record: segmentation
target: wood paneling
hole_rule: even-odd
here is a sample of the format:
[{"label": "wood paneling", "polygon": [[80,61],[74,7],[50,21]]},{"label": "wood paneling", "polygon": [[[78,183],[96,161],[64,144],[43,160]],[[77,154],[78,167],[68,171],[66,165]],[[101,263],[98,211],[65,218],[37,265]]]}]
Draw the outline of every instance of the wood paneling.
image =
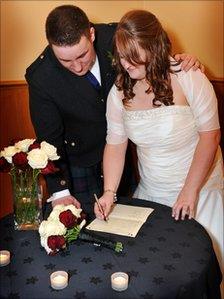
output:
[{"label": "wood paneling", "polygon": [[[29,138],[35,138],[35,134],[31,122],[29,114],[28,93],[28,89],[26,83],[22,81],[14,81],[12,82],[7,82],[1,83],[0,88],[0,149],[2,149],[10,144],[13,140]],[[0,173],[0,218],[12,211],[12,194],[9,175]],[[213,80],[212,83],[218,98],[219,108],[219,115],[222,132],[222,137],[221,146],[224,153],[224,80]],[[135,146],[132,145],[133,153],[132,158],[134,161],[134,165],[137,166],[135,150]],[[136,172],[136,178],[138,175]]]},{"label": "wood paneling", "polygon": [[[1,150],[8,145],[14,140],[29,138],[34,138],[35,135],[32,126],[29,115],[28,98],[28,92],[27,85],[23,82],[6,82],[0,86],[0,148]],[[10,182],[10,176],[4,173],[0,173],[0,217],[6,215],[12,211],[12,194]]]}]

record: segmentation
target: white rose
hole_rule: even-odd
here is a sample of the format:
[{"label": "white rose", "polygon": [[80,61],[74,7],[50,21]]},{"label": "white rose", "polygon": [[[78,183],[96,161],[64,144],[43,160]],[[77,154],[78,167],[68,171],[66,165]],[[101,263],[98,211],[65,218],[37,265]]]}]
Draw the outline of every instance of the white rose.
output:
[{"label": "white rose", "polygon": [[27,156],[28,162],[29,165],[34,169],[40,169],[45,168],[48,162],[48,157],[46,153],[40,149],[34,149],[30,151]]},{"label": "white rose", "polygon": [[41,236],[46,237],[53,235],[64,235],[66,232],[66,228],[60,221],[50,220],[45,222],[46,222],[43,227],[39,230]]},{"label": "white rose", "polygon": [[60,204],[56,205],[53,209],[53,211],[59,210],[61,212],[65,210],[65,205],[63,204]]},{"label": "white rose", "polygon": [[47,225],[48,222],[45,220],[43,220],[40,225],[39,228],[39,230],[38,230],[41,237],[43,237],[45,234],[46,229]]},{"label": "white rose", "polygon": [[78,218],[79,218],[82,211],[82,209],[78,209],[73,205],[67,205],[66,207],[65,205],[65,210],[71,210],[72,213]]},{"label": "white rose", "polygon": [[30,145],[34,143],[35,139],[25,139],[21,141],[20,141],[16,143],[15,142],[15,147],[19,149],[19,150],[23,152],[27,152]]},{"label": "white rose", "polygon": [[1,151],[0,152],[0,157],[5,157],[5,151],[3,150]]},{"label": "white rose", "polygon": [[53,210],[50,214],[48,218],[46,219],[49,221],[57,221],[59,218],[59,216],[62,211],[58,210]]},{"label": "white rose", "polygon": [[47,155],[50,160],[57,160],[61,157],[57,155],[57,149],[52,145],[51,145],[48,143],[44,141],[42,142],[41,143],[41,148]]},{"label": "white rose", "polygon": [[44,247],[47,253],[48,254],[52,252],[52,251],[49,247],[47,243],[48,238],[42,237],[41,238],[41,246]]},{"label": "white rose", "polygon": [[12,157],[17,153],[21,151],[14,146],[8,146],[10,147],[5,147],[3,151],[1,151],[1,155],[10,163],[12,163]]}]

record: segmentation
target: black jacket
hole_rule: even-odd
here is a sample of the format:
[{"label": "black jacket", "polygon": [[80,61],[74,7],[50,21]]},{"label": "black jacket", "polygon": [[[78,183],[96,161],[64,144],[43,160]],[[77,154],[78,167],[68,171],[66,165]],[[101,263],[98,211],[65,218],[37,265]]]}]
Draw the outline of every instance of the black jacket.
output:
[{"label": "black jacket", "polygon": [[102,160],[104,146],[106,133],[106,120],[105,115],[107,95],[115,79],[115,75],[110,55],[112,52],[113,35],[117,24],[98,24],[94,26],[96,31],[96,37],[94,45],[99,61],[100,68],[102,89],[100,93],[96,90],[84,76],[77,76],[62,66],[49,46],[44,51],[27,69],[25,77],[29,86],[30,112],[32,121],[38,141],[46,141],[55,146],[61,158],[57,163],[63,173],[48,176],[47,180],[48,184],[48,189],[50,193],[56,192],[70,187],[69,182],[69,164],[83,167],[87,167],[95,164]]}]

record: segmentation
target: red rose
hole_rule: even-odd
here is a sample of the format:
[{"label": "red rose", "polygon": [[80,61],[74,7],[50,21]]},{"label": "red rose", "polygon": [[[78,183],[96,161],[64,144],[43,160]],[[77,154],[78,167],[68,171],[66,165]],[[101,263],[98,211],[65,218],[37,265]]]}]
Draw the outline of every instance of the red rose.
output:
[{"label": "red rose", "polygon": [[40,148],[40,144],[35,141],[34,142],[34,143],[29,146],[28,151],[30,151],[34,149]]},{"label": "red rose", "polygon": [[12,158],[12,161],[14,165],[20,169],[24,170],[28,165],[27,154],[23,152],[18,152],[20,153],[16,153]]},{"label": "red rose", "polygon": [[0,157],[0,172],[9,172],[11,168],[11,164],[3,157]]},{"label": "red rose", "polygon": [[71,212],[72,211],[68,209],[68,210],[61,212],[59,216],[60,222],[64,224],[66,228],[70,229],[74,227],[77,223],[77,217]]},{"label": "red rose", "polygon": [[52,161],[48,161],[48,163],[46,167],[42,169],[41,170],[41,174],[45,175],[54,173],[58,171],[59,171],[59,169],[55,167],[54,163]]},{"label": "red rose", "polygon": [[64,236],[56,235],[52,235],[54,236],[49,236],[47,241],[48,247],[54,251],[59,250],[65,247],[66,243]]}]

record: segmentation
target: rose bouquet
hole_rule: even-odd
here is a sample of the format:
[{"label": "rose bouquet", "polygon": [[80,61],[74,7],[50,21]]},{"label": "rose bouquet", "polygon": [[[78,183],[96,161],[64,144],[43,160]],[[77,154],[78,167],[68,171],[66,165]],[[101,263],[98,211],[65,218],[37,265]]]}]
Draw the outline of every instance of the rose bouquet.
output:
[{"label": "rose bouquet", "polygon": [[116,252],[120,252],[123,250],[123,246],[121,242],[117,242],[109,240],[97,235],[90,233],[83,229],[82,228],[86,225],[85,215],[82,211],[82,209],[78,209],[73,205],[56,205],[47,220],[42,221],[39,228],[39,232],[41,241],[41,244],[49,255],[55,255],[58,251],[66,248],[68,244],[78,239],[96,244],[113,250]]},{"label": "rose bouquet", "polygon": [[39,225],[40,219],[39,220],[40,212],[38,193],[38,175],[41,174],[45,175],[47,174],[54,173],[58,170],[52,161],[57,160],[60,158],[57,154],[55,147],[44,141],[39,144],[35,139],[25,139],[15,143],[14,145],[6,147],[0,153],[0,172],[7,172],[10,174],[13,188],[15,229],[37,229]]}]

